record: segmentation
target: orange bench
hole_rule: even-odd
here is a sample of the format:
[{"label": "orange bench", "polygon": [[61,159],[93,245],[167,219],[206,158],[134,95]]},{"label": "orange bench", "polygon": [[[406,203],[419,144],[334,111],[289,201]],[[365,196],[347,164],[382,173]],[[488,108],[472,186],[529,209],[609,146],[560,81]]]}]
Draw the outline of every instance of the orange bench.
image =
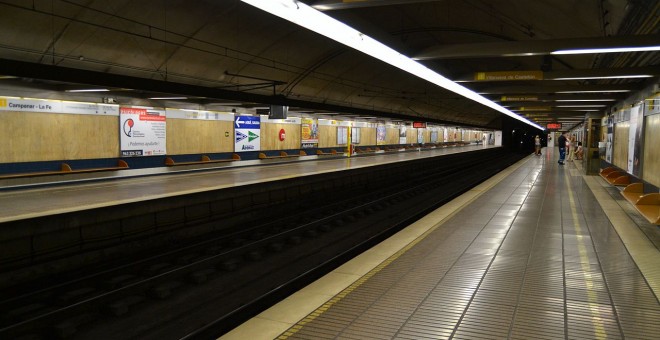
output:
[{"label": "orange bench", "polygon": [[166,166],[175,166],[186,165],[205,164],[214,163],[231,162],[241,160],[240,156],[237,154],[233,154],[231,159],[215,159],[213,160],[209,157],[203,154],[200,161],[182,162],[176,162],[170,157],[166,157],[165,162]]},{"label": "orange bench", "polygon": [[338,152],[336,150],[332,149],[331,148],[330,152],[325,152],[321,150],[317,150],[316,153],[316,154],[320,156],[323,155],[334,155],[334,156],[338,155]]},{"label": "orange bench", "polygon": [[638,199],[634,206],[649,222],[653,224],[660,225],[660,193],[651,193],[642,196]]},{"label": "orange bench", "polygon": [[629,174],[616,168],[612,167],[607,167],[609,168],[601,169],[599,174],[609,183],[616,186],[626,186],[630,184],[630,178]]},{"label": "orange bench", "polygon": [[287,158],[303,156],[307,155],[305,151],[301,150],[300,149],[299,154],[294,154],[290,155],[288,154],[284,151],[280,151],[280,152],[279,156],[268,156],[264,153],[259,153],[258,158],[261,159],[270,159]]}]

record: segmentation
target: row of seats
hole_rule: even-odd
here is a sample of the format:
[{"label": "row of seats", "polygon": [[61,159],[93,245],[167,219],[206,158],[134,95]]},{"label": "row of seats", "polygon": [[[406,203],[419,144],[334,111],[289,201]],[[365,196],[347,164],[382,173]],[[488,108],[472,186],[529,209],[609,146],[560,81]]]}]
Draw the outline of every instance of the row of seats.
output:
[{"label": "row of seats", "polygon": [[[30,172],[20,173],[0,174],[0,179],[7,179],[54,175],[81,173],[107,171],[112,171],[128,169],[129,167],[127,163],[120,159],[115,167],[92,168],[74,169],[67,163],[61,163],[60,170],[52,171]],[[470,142],[449,142],[445,143],[418,145],[389,146],[382,148],[376,147],[373,149],[369,147],[359,148],[354,149],[356,153],[395,152],[395,151],[424,148],[422,149],[442,147],[467,145]],[[165,157],[165,165],[169,167],[175,166],[205,164],[230,162],[242,160],[238,154],[234,153],[231,158],[221,159],[212,159],[206,155],[201,155],[200,160],[180,162],[171,157]],[[277,159],[297,157],[308,155],[305,151],[301,150],[296,154],[289,154],[283,150],[276,154],[268,154],[264,152],[259,153],[258,159]],[[317,150],[316,154],[320,156],[336,156],[345,154],[332,149],[328,152]]]},{"label": "row of seats", "polygon": [[61,163],[60,170],[52,171],[30,172],[23,173],[19,173],[1,174],[0,179],[10,179],[30,177],[40,176],[57,175],[94,172],[109,171],[123,170],[129,168],[128,164],[120,158],[117,162],[117,166],[113,167],[89,168],[74,169],[67,163]]},{"label": "row of seats", "polygon": [[652,224],[660,225],[660,193],[644,193],[644,184],[641,182],[635,182],[631,183],[632,176],[617,168],[613,167],[608,167],[610,168],[601,169],[600,176],[613,185],[624,187],[621,193],[623,197],[631,203],[638,211],[642,215]]},{"label": "row of seats", "polygon": [[165,162],[166,166],[192,165],[199,164],[220,163],[238,161],[242,158],[237,154],[233,153],[232,158],[224,159],[211,159],[206,155],[202,155],[200,161],[177,162],[170,157],[166,157]]}]

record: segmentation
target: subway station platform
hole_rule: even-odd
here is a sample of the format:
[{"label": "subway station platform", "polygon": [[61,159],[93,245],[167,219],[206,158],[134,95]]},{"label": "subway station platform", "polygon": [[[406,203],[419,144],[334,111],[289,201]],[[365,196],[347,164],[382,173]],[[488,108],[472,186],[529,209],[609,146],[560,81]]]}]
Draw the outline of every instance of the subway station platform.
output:
[{"label": "subway station platform", "polygon": [[660,230],[657,226],[640,224],[617,192],[598,176],[584,176],[579,161],[557,165],[556,150],[544,150],[543,156],[530,156],[421,219],[395,235],[223,336],[220,339],[657,339],[660,333],[660,253],[658,249]]}]

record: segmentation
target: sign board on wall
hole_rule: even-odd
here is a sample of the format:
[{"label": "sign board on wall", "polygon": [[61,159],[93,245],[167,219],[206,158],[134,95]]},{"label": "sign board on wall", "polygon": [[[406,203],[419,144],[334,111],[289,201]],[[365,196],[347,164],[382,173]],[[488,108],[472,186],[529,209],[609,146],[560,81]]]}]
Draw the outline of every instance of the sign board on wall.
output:
[{"label": "sign board on wall", "polygon": [[562,123],[547,123],[546,126],[547,129],[550,130],[561,130],[562,128]]},{"label": "sign board on wall", "polygon": [[119,126],[120,132],[120,148],[122,157],[162,155],[166,155],[166,114],[165,110],[148,107],[120,107],[120,122]]},{"label": "sign board on wall", "polygon": [[377,134],[376,137],[377,145],[381,145],[385,144],[386,140],[386,126],[384,125],[378,125],[376,130]]},{"label": "sign board on wall", "polygon": [[301,118],[301,138],[302,148],[315,148],[318,146],[319,138],[318,124],[316,119],[310,118]]},{"label": "sign board on wall", "polygon": [[86,102],[77,102],[54,100],[17,98],[11,97],[0,97],[0,111],[36,112],[51,113],[79,114],[102,115],[110,115],[119,116],[119,109],[118,105],[90,103]]},{"label": "sign board on wall", "polygon": [[406,144],[406,140],[407,140],[406,136],[407,132],[407,128],[405,125],[401,125],[400,127],[399,125],[399,144]]},{"label": "sign board on wall", "polygon": [[260,117],[256,116],[236,116],[234,120],[235,146],[235,152],[258,151],[260,150]]}]

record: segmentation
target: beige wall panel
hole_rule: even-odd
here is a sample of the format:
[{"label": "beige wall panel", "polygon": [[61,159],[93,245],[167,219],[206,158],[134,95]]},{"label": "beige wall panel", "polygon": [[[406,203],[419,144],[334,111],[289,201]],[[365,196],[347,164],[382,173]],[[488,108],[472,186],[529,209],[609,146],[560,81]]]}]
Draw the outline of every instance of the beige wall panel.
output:
[{"label": "beige wall panel", "polygon": [[199,120],[179,119],[167,119],[167,154],[171,155],[182,154],[210,153],[233,152],[234,147],[233,140],[233,122],[229,121]]},{"label": "beige wall panel", "polygon": [[386,135],[385,144],[389,145],[394,144],[399,144],[399,130],[396,128],[386,128]]},{"label": "beige wall panel", "polygon": [[105,158],[119,157],[119,117],[113,116],[18,112],[0,112],[0,135],[3,139],[0,148],[0,163],[62,160]]},{"label": "beige wall panel", "polygon": [[629,122],[622,122],[615,125],[614,130],[613,161],[613,165],[625,170],[627,169],[628,154],[629,132],[630,127]]},{"label": "beige wall panel", "polygon": [[322,148],[334,147],[338,147],[337,142],[337,126],[329,125],[319,125],[319,147]]},{"label": "beige wall panel", "polygon": [[[260,146],[262,151],[274,150],[301,149],[301,126],[297,124],[261,123],[261,142]],[[279,141],[279,133],[280,129],[284,129],[285,133],[285,141]]]},{"label": "beige wall panel", "polygon": [[406,131],[406,144],[416,144],[417,142],[417,129],[413,128],[408,128]]},{"label": "beige wall panel", "polygon": [[645,117],[644,149],[642,175],[644,180],[656,186],[660,187],[660,152],[658,152],[658,146],[660,146],[660,114],[657,114]]},{"label": "beige wall panel", "polygon": [[377,143],[377,129],[372,127],[364,127],[360,129],[361,136],[360,145],[369,145],[369,146],[378,144]]},{"label": "beige wall panel", "polygon": [[423,136],[423,142],[425,143],[429,143],[431,142],[430,133],[431,131],[428,129],[424,129]]}]

